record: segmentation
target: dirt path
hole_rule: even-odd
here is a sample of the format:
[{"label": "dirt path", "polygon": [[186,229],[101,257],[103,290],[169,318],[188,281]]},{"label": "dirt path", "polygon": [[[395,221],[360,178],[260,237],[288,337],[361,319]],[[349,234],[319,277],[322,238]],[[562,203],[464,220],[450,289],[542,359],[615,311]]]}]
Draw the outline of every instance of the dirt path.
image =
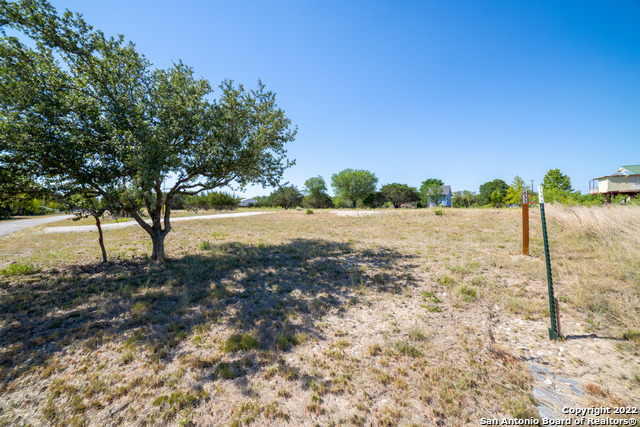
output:
[{"label": "dirt path", "polygon": [[73,217],[73,215],[57,215],[55,216],[51,216],[39,218],[0,222],[0,236],[7,235],[27,228],[45,224],[60,221]]},{"label": "dirt path", "polygon": [[[218,214],[187,217],[172,218],[171,222],[177,222],[194,220],[215,219],[238,217],[242,217],[267,214],[272,212],[251,212],[247,213]],[[57,233],[89,232],[97,231],[97,227],[94,225],[88,225],[84,226],[72,226],[48,227],[44,229],[44,234]],[[126,222],[105,224],[101,225],[103,230],[119,229],[139,225],[134,220]],[[147,220],[146,223],[151,223],[151,220]]]}]

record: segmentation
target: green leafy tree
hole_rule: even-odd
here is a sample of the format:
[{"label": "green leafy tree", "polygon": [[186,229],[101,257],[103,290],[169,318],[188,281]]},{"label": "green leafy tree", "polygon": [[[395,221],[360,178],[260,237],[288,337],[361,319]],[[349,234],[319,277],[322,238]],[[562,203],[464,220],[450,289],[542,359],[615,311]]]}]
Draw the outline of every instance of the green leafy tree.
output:
[{"label": "green leafy tree", "polygon": [[305,181],[305,187],[304,192],[309,201],[312,205],[311,207],[317,208],[324,207],[327,203],[327,199],[331,200],[326,191],[327,191],[327,187],[323,177],[321,176],[316,176],[309,179]]},{"label": "green leafy tree", "polygon": [[300,206],[302,202],[303,196],[298,189],[294,186],[282,186],[273,191],[269,197],[269,201],[268,202],[270,206],[278,206],[282,207],[286,210],[292,207]]},{"label": "green leafy tree", "polygon": [[314,198],[309,195],[305,196],[303,200],[303,207],[308,208],[333,208],[334,204],[333,199],[326,193],[322,193],[318,199]]},{"label": "green leafy tree", "polygon": [[360,170],[346,169],[333,175],[331,184],[337,197],[343,200],[349,200],[355,209],[358,200],[362,201],[369,195],[375,191],[378,180],[376,176],[371,172],[367,170]]},{"label": "green leafy tree", "polygon": [[375,191],[369,194],[362,202],[363,205],[369,208],[379,208],[384,207],[388,200],[381,191]]},{"label": "green leafy tree", "polygon": [[430,178],[422,182],[421,186],[419,190],[421,203],[425,206],[435,205],[436,206],[440,203],[442,194],[442,187],[444,183],[441,179]]},{"label": "green leafy tree", "polygon": [[[12,168],[10,174],[15,177],[22,173],[46,192],[66,196],[70,187],[81,187],[84,194],[99,198],[131,216],[149,235],[153,244],[152,259],[164,259],[164,239],[171,230],[172,202],[177,195],[194,195],[204,191],[231,185],[243,187],[249,184],[277,185],[285,169],[294,163],[286,160],[284,145],[294,139],[296,130],[275,102],[275,95],[260,82],[257,89],[248,91],[230,81],[222,82],[218,100],[212,100],[209,81],[195,78],[192,69],[179,62],[167,70],[153,70],[151,65],[123,36],[109,37],[85,23],[80,16],[67,12],[61,18],[45,0],[23,0],[12,2],[0,0],[0,24],[36,42],[28,45],[15,36],[0,37],[0,165]],[[152,224],[146,223],[139,210],[140,202],[146,209]],[[171,177],[174,184],[164,192],[163,184]]]},{"label": "green leafy tree", "polygon": [[257,201],[257,202],[255,206],[258,207],[269,207],[269,196],[256,196],[252,198]]},{"label": "green leafy tree", "polygon": [[544,190],[558,190],[564,192],[571,192],[573,191],[570,179],[567,175],[562,174],[559,169],[552,169],[547,172],[544,176],[542,186]]},{"label": "green leafy tree", "polygon": [[506,194],[506,190],[495,190],[491,195],[491,202],[493,203],[495,208],[499,208],[501,205],[504,198]]},{"label": "green leafy tree", "polygon": [[559,169],[551,169],[544,175],[542,186],[544,190],[544,197],[546,202],[549,203],[557,202],[568,205],[573,205],[578,204],[579,197],[572,195],[573,190],[571,185],[570,178],[566,175],[562,174]]},{"label": "green leafy tree", "polygon": [[413,187],[406,184],[393,183],[383,186],[380,190],[385,199],[391,202],[394,208],[398,208],[403,204],[419,201],[420,199],[420,193]]},{"label": "green leafy tree", "polygon": [[462,191],[458,191],[453,193],[452,198],[452,206],[458,208],[468,208],[477,204],[477,200],[478,196],[473,192],[466,190]]},{"label": "green leafy tree", "polygon": [[334,207],[339,208],[348,208],[353,206],[352,202],[348,200],[342,199],[344,198],[337,196],[333,196],[332,200]]},{"label": "green leafy tree", "polygon": [[205,194],[201,194],[194,196],[187,197],[186,201],[190,205],[200,209],[229,210],[236,209],[241,199],[225,192],[210,192]]},{"label": "green leafy tree", "polygon": [[493,193],[497,190],[504,196],[508,187],[505,181],[500,179],[496,179],[485,183],[480,186],[477,204],[481,206],[490,204],[492,201],[492,197]]},{"label": "green leafy tree", "polygon": [[527,190],[527,186],[525,182],[521,177],[516,175],[513,180],[511,184],[507,190],[502,202],[509,204],[516,204],[520,206],[522,205],[522,195],[523,191]]}]

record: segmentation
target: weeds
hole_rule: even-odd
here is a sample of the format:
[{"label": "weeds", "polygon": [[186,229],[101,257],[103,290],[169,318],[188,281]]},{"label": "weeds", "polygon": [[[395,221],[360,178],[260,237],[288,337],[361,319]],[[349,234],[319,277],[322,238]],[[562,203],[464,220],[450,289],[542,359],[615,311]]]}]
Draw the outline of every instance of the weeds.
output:
[{"label": "weeds", "polygon": [[464,301],[470,301],[476,298],[477,296],[477,291],[473,288],[471,288],[466,286],[462,286],[458,288],[458,292]]},{"label": "weeds", "polygon": [[455,280],[451,277],[447,275],[445,275],[437,278],[437,282],[442,285],[447,287],[451,286],[455,284]]},{"label": "weeds", "polygon": [[631,341],[640,342],[640,331],[633,329],[627,329],[621,334],[621,338],[626,341]]},{"label": "weeds", "polygon": [[410,342],[406,341],[401,341],[396,344],[396,349],[398,352],[400,354],[411,357],[418,357],[423,355],[423,353],[420,349]]},{"label": "weeds", "polygon": [[21,263],[15,262],[0,270],[0,275],[8,276],[21,275],[29,275],[34,274],[39,272],[41,270],[28,263]]},{"label": "weeds", "polygon": [[225,342],[222,350],[226,353],[231,353],[239,351],[244,351],[254,349],[259,349],[261,346],[260,341],[252,334],[248,332],[243,333],[231,335]]},{"label": "weeds", "polygon": [[214,244],[206,240],[204,241],[202,241],[198,246],[199,249],[204,250],[210,250],[214,248]]}]

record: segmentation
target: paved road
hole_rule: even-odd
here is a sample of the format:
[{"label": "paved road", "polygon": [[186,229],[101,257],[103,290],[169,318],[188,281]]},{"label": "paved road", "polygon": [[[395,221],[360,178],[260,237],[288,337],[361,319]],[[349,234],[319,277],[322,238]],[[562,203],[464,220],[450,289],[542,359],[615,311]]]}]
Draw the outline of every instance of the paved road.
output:
[{"label": "paved road", "polygon": [[[171,223],[193,220],[213,219],[250,216],[272,213],[270,212],[250,212],[246,213],[238,213],[222,214],[204,215],[188,217],[179,217],[171,219]],[[71,226],[49,227],[43,229],[45,234],[54,233],[86,232],[97,231],[97,227],[94,225],[87,225],[85,226]],[[104,230],[117,229],[139,225],[136,221],[132,220],[131,221],[116,223],[102,224],[101,228]],[[146,221],[149,223],[152,221],[148,220]]]},{"label": "paved road", "polygon": [[65,219],[74,217],[74,215],[57,215],[55,216],[43,217],[39,218],[19,220],[7,221],[0,221],[0,236],[10,234],[17,231],[27,228],[49,223],[61,221]]}]

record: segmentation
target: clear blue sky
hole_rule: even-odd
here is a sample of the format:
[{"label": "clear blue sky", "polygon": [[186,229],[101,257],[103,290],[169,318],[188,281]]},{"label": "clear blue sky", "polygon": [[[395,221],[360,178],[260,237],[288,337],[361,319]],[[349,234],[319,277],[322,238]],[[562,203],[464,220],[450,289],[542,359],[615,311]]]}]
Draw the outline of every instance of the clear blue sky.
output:
[{"label": "clear blue sky", "polygon": [[[632,0],[606,1],[575,0],[543,1],[263,1],[99,1],[61,0],[52,2],[59,12],[66,8],[84,14],[86,21],[110,35],[122,33],[159,68],[169,67],[173,61],[181,60],[217,86],[225,77],[254,88],[259,78],[277,94],[278,103],[299,129],[296,141],[289,146],[289,154],[298,164],[287,171],[283,179],[301,188],[308,177],[322,175],[330,186],[331,175],[345,168],[367,169],[377,174],[379,186],[396,181],[416,186],[429,177],[441,178],[455,190],[477,191],[480,184],[499,177],[509,183],[516,174],[537,186],[548,169],[558,168],[571,177],[574,188],[587,193],[589,179],[613,172],[621,165],[640,164],[640,2]],[[267,195],[270,189],[248,188],[244,196]]]}]

